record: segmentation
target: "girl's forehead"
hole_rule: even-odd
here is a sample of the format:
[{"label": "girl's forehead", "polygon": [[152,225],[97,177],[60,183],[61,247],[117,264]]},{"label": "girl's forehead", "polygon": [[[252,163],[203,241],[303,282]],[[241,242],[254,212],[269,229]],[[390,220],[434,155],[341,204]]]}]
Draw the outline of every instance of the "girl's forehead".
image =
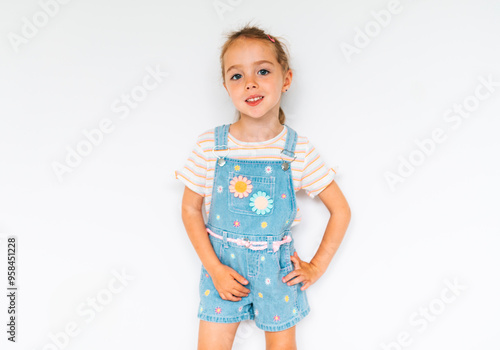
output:
[{"label": "girl's forehead", "polygon": [[229,47],[224,55],[225,66],[236,64],[251,64],[256,61],[267,60],[273,62],[277,62],[273,48],[268,44],[258,39],[239,38]]}]

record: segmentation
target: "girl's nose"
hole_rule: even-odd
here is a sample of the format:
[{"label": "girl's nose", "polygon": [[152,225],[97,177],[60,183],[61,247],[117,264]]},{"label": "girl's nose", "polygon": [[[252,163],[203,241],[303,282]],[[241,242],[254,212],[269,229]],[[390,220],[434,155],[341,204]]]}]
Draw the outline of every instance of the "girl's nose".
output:
[{"label": "girl's nose", "polygon": [[257,84],[253,82],[250,81],[246,83],[246,89],[255,88],[257,87]]}]

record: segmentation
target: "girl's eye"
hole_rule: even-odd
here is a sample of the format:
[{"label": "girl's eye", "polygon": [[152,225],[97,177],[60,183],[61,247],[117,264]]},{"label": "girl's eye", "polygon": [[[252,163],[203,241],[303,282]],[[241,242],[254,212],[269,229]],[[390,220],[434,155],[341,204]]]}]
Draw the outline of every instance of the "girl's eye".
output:
[{"label": "girl's eye", "polygon": [[261,70],[258,71],[261,72],[268,72],[265,74],[262,75],[266,75],[270,72],[269,71],[265,69],[261,69]]},{"label": "girl's eye", "polygon": [[232,76],[231,79],[232,80],[236,80],[240,78],[235,79],[236,76],[242,76],[240,74],[236,74]]}]

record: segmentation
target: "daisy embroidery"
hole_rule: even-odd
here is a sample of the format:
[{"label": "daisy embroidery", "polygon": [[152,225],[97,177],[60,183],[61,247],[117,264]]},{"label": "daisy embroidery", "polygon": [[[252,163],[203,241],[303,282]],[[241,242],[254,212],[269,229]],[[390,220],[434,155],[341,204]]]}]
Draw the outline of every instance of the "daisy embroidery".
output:
[{"label": "daisy embroidery", "polygon": [[235,227],[238,227],[242,224],[237,220],[236,219],[233,223],[234,228]]},{"label": "daisy embroidery", "polygon": [[276,322],[280,321],[280,317],[277,315],[273,317],[273,320]]},{"label": "daisy embroidery", "polygon": [[220,314],[222,310],[221,311],[221,307],[217,307],[215,310],[215,311],[216,314]]},{"label": "daisy embroidery", "polygon": [[268,174],[272,173],[272,167],[270,166],[266,166],[265,168],[265,172]]},{"label": "daisy embroidery", "polygon": [[231,193],[234,193],[234,196],[240,198],[247,197],[252,190],[253,185],[251,185],[251,181],[246,178],[246,177],[240,175],[235,177],[230,181],[230,184],[229,189]]},{"label": "daisy embroidery", "polygon": [[249,205],[252,207],[252,211],[256,212],[257,214],[261,214],[263,215],[270,212],[270,209],[273,208],[273,201],[270,196],[268,196],[265,192],[259,191],[251,197]]},{"label": "daisy embroidery", "polygon": [[235,165],[234,168],[235,171],[239,171],[241,169],[239,165]]},{"label": "daisy embroidery", "polygon": [[286,195],[284,192],[281,196],[281,198],[286,199]]},{"label": "daisy embroidery", "polygon": [[218,186],[217,188],[217,192],[220,193],[222,193],[223,189],[223,187],[222,186]]},{"label": "daisy embroidery", "polygon": [[267,286],[268,285],[272,282],[271,281],[270,278],[266,278],[265,282]]}]

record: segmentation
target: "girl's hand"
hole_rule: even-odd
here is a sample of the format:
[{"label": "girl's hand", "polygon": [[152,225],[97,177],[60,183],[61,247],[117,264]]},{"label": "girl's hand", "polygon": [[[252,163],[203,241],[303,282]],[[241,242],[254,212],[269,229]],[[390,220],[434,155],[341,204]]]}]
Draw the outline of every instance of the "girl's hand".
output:
[{"label": "girl's hand", "polygon": [[300,259],[296,251],[295,251],[293,256],[291,256],[291,261],[293,262],[295,269],[283,278],[283,282],[289,286],[294,285],[303,281],[303,285],[300,290],[305,290],[314,283],[318,280],[322,273],[318,267],[312,263],[308,263]]},{"label": "girl's hand", "polygon": [[244,287],[242,284],[246,285],[248,282],[244,277],[239,274],[233,269],[227,265],[221,264],[214,272],[212,278],[214,285],[218,292],[220,296],[223,300],[236,301],[240,301],[241,297],[245,297],[249,295],[250,290]]}]

